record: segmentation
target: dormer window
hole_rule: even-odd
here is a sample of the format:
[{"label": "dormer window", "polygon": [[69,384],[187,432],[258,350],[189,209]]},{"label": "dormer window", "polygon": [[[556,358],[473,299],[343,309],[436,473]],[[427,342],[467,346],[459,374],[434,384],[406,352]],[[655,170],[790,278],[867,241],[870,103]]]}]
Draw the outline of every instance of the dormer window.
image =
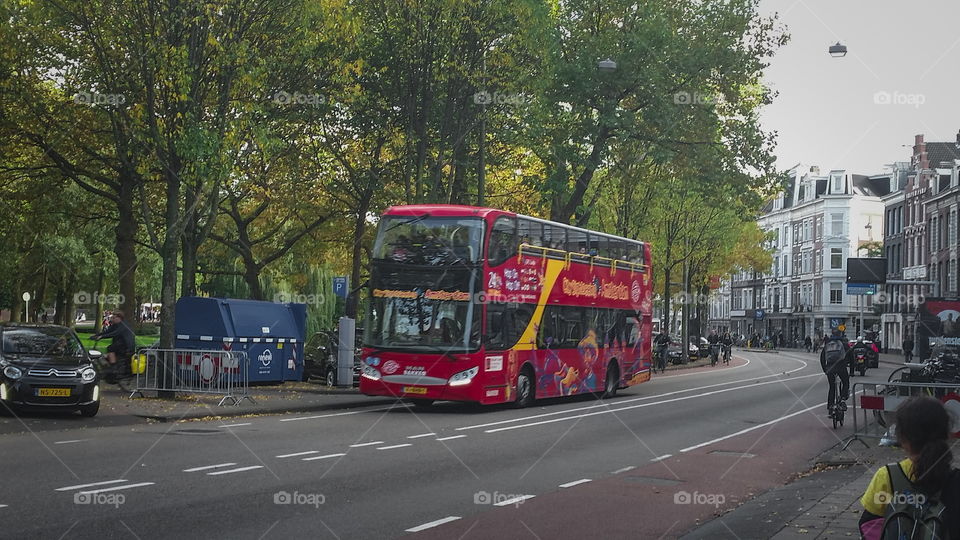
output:
[{"label": "dormer window", "polygon": [[836,194],[844,194],[843,180],[843,176],[837,175],[831,178],[832,184],[831,193]]}]

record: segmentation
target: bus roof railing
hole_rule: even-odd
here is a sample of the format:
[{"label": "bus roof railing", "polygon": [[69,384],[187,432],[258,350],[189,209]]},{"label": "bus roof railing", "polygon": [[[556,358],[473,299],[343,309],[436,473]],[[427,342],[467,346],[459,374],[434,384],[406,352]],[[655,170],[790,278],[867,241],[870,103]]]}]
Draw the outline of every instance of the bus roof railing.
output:
[{"label": "bus roof railing", "polygon": [[612,270],[617,270],[618,262],[629,267],[631,271],[637,271],[644,272],[648,267],[646,264],[619,259],[592,255],[583,253],[579,253],[542,246],[538,246],[525,243],[520,243],[518,251],[518,256],[523,257],[525,248],[531,251],[539,251],[540,257],[545,257],[550,254],[554,254],[565,260],[567,265],[573,260],[573,257],[579,257],[585,259],[589,259],[591,266],[599,262],[610,266]]}]

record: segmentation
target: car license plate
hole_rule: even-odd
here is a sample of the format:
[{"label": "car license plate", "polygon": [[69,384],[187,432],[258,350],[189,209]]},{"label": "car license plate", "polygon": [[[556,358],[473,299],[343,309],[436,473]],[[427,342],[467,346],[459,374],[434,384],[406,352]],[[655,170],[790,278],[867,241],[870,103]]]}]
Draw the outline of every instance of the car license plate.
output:
[{"label": "car license plate", "polygon": [[36,390],[37,396],[42,397],[69,397],[71,394],[71,388],[40,388]]},{"label": "car license plate", "polygon": [[403,393],[414,394],[427,394],[427,387],[416,387],[404,386],[403,389]]}]

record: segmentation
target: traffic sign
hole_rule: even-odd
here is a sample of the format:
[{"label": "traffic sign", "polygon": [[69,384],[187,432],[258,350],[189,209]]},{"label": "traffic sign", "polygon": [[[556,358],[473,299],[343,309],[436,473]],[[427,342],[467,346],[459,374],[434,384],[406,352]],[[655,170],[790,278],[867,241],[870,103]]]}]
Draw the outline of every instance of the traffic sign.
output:
[{"label": "traffic sign", "polygon": [[333,286],[334,294],[339,297],[346,299],[348,295],[348,276],[337,276],[333,278]]},{"label": "traffic sign", "polygon": [[877,295],[877,288],[876,284],[854,283],[847,283],[847,295]]}]

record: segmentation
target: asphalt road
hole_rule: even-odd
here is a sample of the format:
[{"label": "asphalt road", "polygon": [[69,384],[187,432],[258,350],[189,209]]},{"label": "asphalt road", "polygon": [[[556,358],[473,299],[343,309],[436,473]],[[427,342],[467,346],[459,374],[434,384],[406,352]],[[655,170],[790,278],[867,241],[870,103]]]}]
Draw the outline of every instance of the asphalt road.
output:
[{"label": "asphalt road", "polygon": [[[400,404],[308,415],[274,416],[215,421],[43,431],[1,435],[4,463],[0,477],[0,538],[389,538],[412,534],[426,538],[579,538],[585,534],[612,537],[674,537],[758,492],[782,483],[813,457],[853,431],[849,425],[834,432],[825,415],[825,380],[813,355],[786,352],[781,354],[741,353],[741,366],[705,369],[659,377],[602,402],[591,398],[552,400],[524,410],[439,403],[428,409],[411,410]],[[889,368],[871,371],[866,379],[884,379]]]}]

